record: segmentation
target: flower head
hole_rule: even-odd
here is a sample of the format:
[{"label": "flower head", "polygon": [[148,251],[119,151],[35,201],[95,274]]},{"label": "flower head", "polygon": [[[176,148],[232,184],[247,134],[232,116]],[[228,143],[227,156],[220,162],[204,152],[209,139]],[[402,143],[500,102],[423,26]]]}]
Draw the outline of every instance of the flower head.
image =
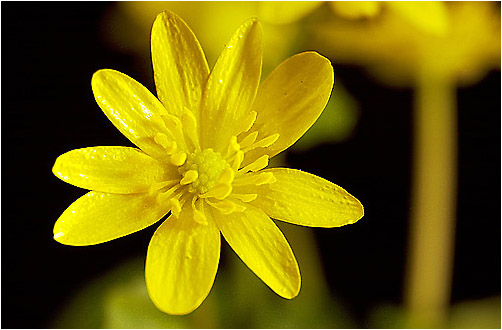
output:
[{"label": "flower head", "polygon": [[158,221],[170,212],[169,216],[159,227],[150,242],[146,262],[146,282],[149,294],[157,307],[170,314],[186,314],[197,308],[209,293],[215,278],[220,254],[220,233],[248,267],[274,291],[285,298],[293,298],[299,293],[301,279],[297,263],[289,244],[271,218],[306,226],[335,227],[355,222],[363,216],[363,209],[359,201],[341,188],[326,180],[301,171],[283,168],[266,169],[269,159],[292,145],[315,121],[328,101],[333,83],[333,70],[328,60],[314,52],[307,52],[291,57],[276,68],[259,87],[262,53],[260,24],[254,19],[247,21],[234,34],[211,71],[196,37],[185,23],[172,12],[162,12],[155,21],[152,30],[152,56],[158,99],[139,83],[124,74],[109,69],[97,71],[92,78],[92,88],[96,101],[111,122],[138,148],[120,147],[94,147],[69,151],[58,158],[53,169],[54,174],[64,181],[91,191],[76,201],[60,216],[53,229],[56,241],[70,245],[86,245],[102,243],[140,230]]},{"label": "flower head", "polygon": [[471,84],[479,80],[491,69],[500,67],[500,9],[497,4],[488,1],[480,2],[469,1],[461,2],[429,2],[398,1],[384,3],[392,9],[378,21],[371,24],[348,24],[340,19],[318,24],[312,44],[335,56],[337,60],[349,63],[366,65],[372,73],[385,82],[394,85],[415,86],[426,75],[428,80],[440,77],[462,85]]}]

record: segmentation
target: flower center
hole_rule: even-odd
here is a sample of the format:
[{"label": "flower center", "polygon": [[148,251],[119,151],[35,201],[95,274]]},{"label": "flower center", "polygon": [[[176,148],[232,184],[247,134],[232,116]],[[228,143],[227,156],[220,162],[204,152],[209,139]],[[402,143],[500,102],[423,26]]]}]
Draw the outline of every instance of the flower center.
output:
[{"label": "flower center", "polygon": [[220,153],[216,152],[213,149],[209,148],[204,150],[192,153],[188,156],[184,165],[180,166],[178,170],[183,178],[181,182],[183,184],[187,184],[188,191],[194,194],[204,194],[211,190],[218,182],[221,173],[226,169],[230,167],[228,163],[223,158]]}]

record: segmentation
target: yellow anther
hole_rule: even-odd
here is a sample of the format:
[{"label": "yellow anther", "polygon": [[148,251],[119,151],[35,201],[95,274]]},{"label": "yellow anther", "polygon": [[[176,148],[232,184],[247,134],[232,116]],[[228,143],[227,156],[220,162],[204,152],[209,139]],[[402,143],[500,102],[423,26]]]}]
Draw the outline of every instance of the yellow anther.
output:
[{"label": "yellow anther", "polygon": [[165,148],[167,145],[168,147],[169,141],[167,135],[166,135],[163,133],[156,133],[154,137],[154,141],[158,144]]},{"label": "yellow anther", "polygon": [[273,174],[274,173],[268,172],[263,172],[265,173],[261,173],[245,175],[239,176],[233,183],[233,185],[239,186],[248,185],[257,185],[270,184],[276,182],[277,180]]},{"label": "yellow anther", "polygon": [[256,146],[259,147],[267,147],[271,145],[277,141],[280,135],[279,133],[275,133],[255,143]]},{"label": "yellow anther", "polygon": [[252,201],[255,200],[258,196],[258,194],[235,194],[235,193],[230,196],[234,198],[235,198],[247,203]]},{"label": "yellow anther", "polygon": [[203,204],[201,199],[198,199],[195,195],[192,199],[192,204],[193,216],[195,221],[201,224],[207,224],[207,218],[205,214]]},{"label": "yellow anther", "polygon": [[235,156],[234,161],[233,159],[232,170],[235,172],[237,172],[241,165],[244,159],[244,152],[242,151],[238,151]]},{"label": "yellow anther", "polygon": [[185,138],[189,139],[193,145],[195,149],[200,149],[199,141],[198,140],[197,123],[196,119],[194,115],[188,108],[184,107],[183,112],[181,118],[181,122],[183,127],[183,131],[185,134]]},{"label": "yellow anther", "polygon": [[240,144],[241,148],[244,148],[249,146],[255,142],[258,135],[258,131],[255,131],[246,136],[239,144]]},{"label": "yellow anther", "polygon": [[181,211],[181,205],[180,201],[176,198],[171,198],[169,202],[169,203],[171,207],[171,211],[174,216],[178,217]]},{"label": "yellow anther", "polygon": [[231,194],[232,190],[232,185],[226,184],[220,184],[222,183],[215,185],[210,191],[199,196],[202,198],[208,198],[213,197],[217,199],[222,200],[229,196]]},{"label": "yellow anther", "polygon": [[185,162],[187,158],[187,154],[183,152],[178,152],[174,154],[172,154],[170,160],[171,164],[175,165],[176,166],[182,166]]},{"label": "yellow anther", "polygon": [[171,154],[177,147],[176,143],[175,141],[171,141],[166,134],[160,132],[155,134],[154,138],[154,142],[161,146],[165,149],[168,154]]},{"label": "yellow anther", "polygon": [[280,135],[278,134],[280,133],[275,133],[260,140],[254,143],[246,148],[243,148],[243,151],[246,152],[253,149],[260,147],[264,147],[262,148],[268,147],[275,143],[278,139]]},{"label": "yellow anther", "polygon": [[234,171],[230,168],[225,168],[221,173],[219,177],[218,178],[218,182],[219,184],[223,184],[230,185],[232,182],[235,176],[235,175]]},{"label": "yellow anther", "polygon": [[279,133],[275,133],[263,139],[258,142],[259,143],[261,147],[267,147],[273,144],[279,139],[280,135]]},{"label": "yellow anther", "polygon": [[166,130],[173,138],[175,140],[181,145],[178,146],[186,150],[186,143],[182,125],[181,120],[177,117],[173,115],[169,114],[163,114],[165,115],[161,115],[161,117],[164,123]]},{"label": "yellow anther", "polygon": [[166,185],[162,182],[155,182],[151,184],[148,191],[148,194],[152,195],[153,193],[157,192]]},{"label": "yellow anther", "polygon": [[274,175],[273,173],[268,172],[266,173],[261,173],[257,176],[257,180],[255,184],[258,185],[268,184],[275,183],[277,180]]},{"label": "yellow anther", "polygon": [[160,194],[157,194],[155,198],[155,202],[160,205],[164,203],[165,199],[166,196],[162,193],[158,193]]},{"label": "yellow anther", "polygon": [[162,115],[162,118],[167,128],[168,129],[172,132],[174,133],[181,125],[181,124],[180,120],[176,117],[172,115],[166,114],[168,115]]},{"label": "yellow anther", "polygon": [[195,129],[197,125],[197,122],[195,117],[193,113],[188,108],[184,107],[183,110],[182,116],[181,116],[184,129],[185,129],[188,127],[192,128],[190,129]]},{"label": "yellow anther", "polygon": [[[156,198],[157,203],[162,204],[170,197],[171,197],[180,186],[181,185],[175,184],[167,190],[158,194]],[[172,181],[176,181],[177,183],[177,179]]]},{"label": "yellow anther", "polygon": [[219,201],[215,202],[212,202],[208,200],[207,203],[221,212],[221,213],[226,214],[230,214],[234,212],[242,212],[247,208],[244,206],[228,200]]},{"label": "yellow anther", "polygon": [[190,170],[184,173],[184,177],[180,180],[180,184],[182,185],[186,185],[191,183],[197,180],[198,178],[198,172],[195,170]]},{"label": "yellow anther", "polygon": [[228,148],[228,154],[231,155],[236,152],[240,150],[241,148],[240,144],[237,141],[237,136],[232,136],[230,139],[229,145]]},{"label": "yellow anther", "polygon": [[267,155],[263,155],[256,160],[252,163],[239,170],[239,173],[245,173],[251,171],[251,172],[255,172],[260,170],[268,166],[269,160],[269,156]]},{"label": "yellow anther", "polygon": [[255,122],[257,117],[257,112],[255,111],[251,111],[241,123],[237,131],[238,134],[249,131]]},{"label": "yellow anther", "polygon": [[277,180],[274,175],[273,173],[267,172],[265,173],[261,173],[257,176],[257,180],[255,184],[258,185],[268,184],[275,183]]},{"label": "yellow anther", "polygon": [[152,183],[148,191],[149,194],[152,194],[156,192],[169,185],[175,184],[179,181],[175,179],[176,180],[170,180],[166,181],[156,182]]},{"label": "yellow anther", "polygon": [[231,194],[232,190],[232,185],[220,184],[222,185],[217,185],[214,190],[215,190],[215,198],[222,200],[229,196]]},{"label": "yellow anther", "polygon": [[207,219],[204,213],[198,210],[194,209],[193,212],[194,220],[199,223],[205,225],[207,225],[208,224]]}]

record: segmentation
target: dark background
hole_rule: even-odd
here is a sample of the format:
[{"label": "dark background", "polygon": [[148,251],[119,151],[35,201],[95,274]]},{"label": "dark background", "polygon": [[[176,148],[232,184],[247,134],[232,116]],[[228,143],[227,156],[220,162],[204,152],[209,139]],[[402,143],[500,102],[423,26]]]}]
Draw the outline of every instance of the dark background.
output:
[{"label": "dark background", "polygon": [[[86,3],[56,3],[2,2],[2,306],[2,328],[31,328],[50,327],[60,308],[87,280],[115,266],[132,256],[144,256],[150,238],[156,226],[106,244],[81,248],[60,245],[52,240],[52,227],[64,209],[86,192],[58,180],[51,172],[54,160],[67,150],[96,145],[130,145],[129,141],[111,125],[95,103],[90,84],[92,73],[101,68],[112,68],[127,73],[154,91],[150,72],[141,72],[136,69],[134,56],[118,52],[108,46],[102,35],[102,17],[114,4],[100,2]],[[380,85],[358,68],[336,65],[335,74],[343,80],[347,89],[361,104],[361,115],[355,133],[349,140],[336,144],[326,144],[302,153],[288,153],[288,166],[311,172],[337,183],[359,198],[367,210],[364,220],[356,225],[316,232],[331,290],[363,325],[371,306],[382,302],[401,303],[406,251],[409,204],[412,131],[412,90],[393,89]],[[452,302],[500,295],[500,149],[500,88],[500,71],[493,71],[478,84],[458,91],[459,134],[459,184],[456,247]]]}]

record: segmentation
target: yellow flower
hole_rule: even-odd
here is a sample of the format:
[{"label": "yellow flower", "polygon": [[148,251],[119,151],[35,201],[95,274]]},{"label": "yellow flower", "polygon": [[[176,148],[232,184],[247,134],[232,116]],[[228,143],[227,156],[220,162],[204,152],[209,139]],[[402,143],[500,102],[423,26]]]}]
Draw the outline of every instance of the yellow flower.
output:
[{"label": "yellow flower", "polygon": [[88,245],[102,243],[140,230],[155,223],[170,212],[170,216],[159,227],[150,242],[146,262],[146,282],[149,294],[157,307],[169,314],[186,314],[196,309],[208,294],[214,282],[220,256],[220,232],[232,248],[252,271],[279,295],[289,299],[298,295],[301,280],[297,262],[285,237],[270,218],[305,226],[335,227],[353,223],[363,216],[363,208],[359,201],[341,188],[326,180],[298,170],[280,168],[263,170],[268,164],[269,159],[292,145],[315,121],[328,101],[333,83],[333,71],[329,61],[315,52],[305,52],[289,58],[276,68],[260,86],[262,52],[260,24],[254,19],[247,21],[233,35],[211,72],[196,37],[186,24],[173,13],[167,11],[158,15],[153,25],[151,37],[152,56],[158,99],[139,83],[122,73],[107,69],[96,72],[91,80],[95,100],[113,124],[140,149],[125,147],[93,147],[68,151],[56,160],[53,173],[66,182],[91,191],[76,201],[61,215],[54,227],[54,238],[61,243],[71,245]]},{"label": "yellow flower", "polygon": [[[366,65],[370,71],[385,82],[394,85],[403,86],[416,85],[418,80],[426,74],[429,81],[433,76],[445,78],[462,85],[471,84],[481,79],[490,69],[500,67],[500,8],[495,2],[485,1],[473,1],[440,3],[432,2],[397,1],[388,3],[395,9],[394,13],[383,16],[381,20],[372,24],[353,25],[346,22],[334,20],[318,24],[311,45],[333,55],[338,62]],[[410,19],[412,11],[416,15],[414,25]],[[422,21],[422,27],[416,26],[418,21]],[[416,10],[417,6],[421,6],[423,10]]]}]

